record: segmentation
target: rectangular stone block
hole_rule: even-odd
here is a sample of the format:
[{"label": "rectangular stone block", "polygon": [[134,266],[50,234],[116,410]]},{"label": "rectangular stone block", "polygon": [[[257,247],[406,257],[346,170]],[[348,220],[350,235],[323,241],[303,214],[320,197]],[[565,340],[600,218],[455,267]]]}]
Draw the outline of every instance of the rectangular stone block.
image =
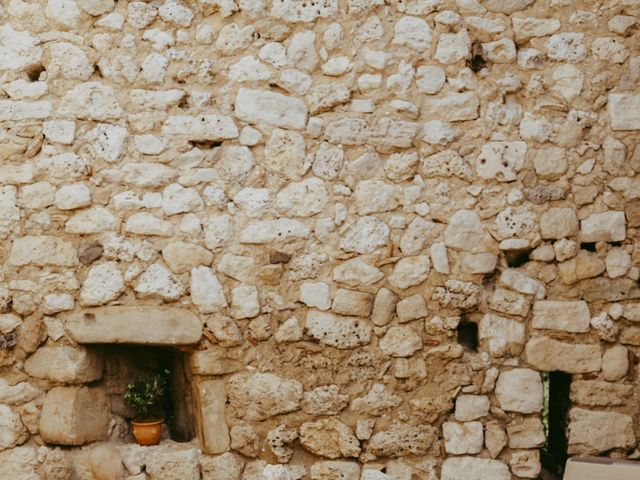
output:
[{"label": "rectangular stone block", "polygon": [[556,301],[548,300],[546,301],[535,301],[533,308],[533,315],[532,324],[534,328],[541,329],[558,330],[577,333],[588,332],[590,325],[590,313],[587,303],[583,301]]},{"label": "rectangular stone block", "polygon": [[195,344],[199,342],[202,335],[203,325],[199,318],[193,313],[185,309],[166,307],[141,306],[135,307],[113,306],[87,309],[72,313],[66,319],[65,327],[73,339],[78,343],[105,344],[119,343],[126,344],[163,345],[180,345]]},{"label": "rectangular stone block", "polygon": [[0,100],[0,121],[16,121],[34,119],[41,119],[49,117],[52,111],[52,106],[50,102],[46,101],[37,101],[33,102],[23,101]]},{"label": "rectangular stone block", "polygon": [[569,447],[568,454],[596,454],[616,448],[628,449],[635,445],[635,436],[633,426],[633,418],[629,415],[615,412],[603,411],[593,411],[580,408],[572,408],[569,413],[570,417],[568,439]]},{"label": "rectangular stone block", "polygon": [[198,421],[198,433],[203,452],[211,454],[220,454],[230,449],[230,441],[229,432],[225,418],[225,405],[227,399],[224,380],[218,380],[198,379],[194,381],[198,413],[197,417]]},{"label": "rectangular stone block", "polygon": [[611,130],[636,130],[640,129],[640,94],[624,94],[612,93],[608,95],[607,111],[610,117]]},{"label": "rectangular stone block", "polygon": [[525,347],[525,361],[539,370],[544,371],[561,371],[569,373],[581,373],[596,372],[601,369],[601,348],[599,344],[572,344],[558,341],[547,337],[542,336],[529,339]]},{"label": "rectangular stone block", "polygon": [[178,115],[174,115],[167,118],[163,125],[162,130],[162,135],[182,135],[187,137],[191,140],[196,140],[219,141],[227,139],[237,138],[239,134],[238,128],[231,117],[219,115],[202,115],[198,116]]},{"label": "rectangular stone block", "polygon": [[238,372],[244,370],[244,364],[237,360],[226,357],[225,349],[213,347],[206,350],[195,352],[189,355],[188,360],[189,369],[193,375],[223,375]]},{"label": "rectangular stone block", "polygon": [[74,446],[79,446],[94,441],[106,439],[110,420],[110,410],[108,398],[104,390],[100,388],[76,387],[55,387],[48,392],[43,405],[39,426],[40,434],[44,442],[51,444]]},{"label": "rectangular stone block", "polygon": [[432,120],[434,119],[451,122],[478,119],[479,99],[476,93],[470,92],[464,93],[452,93],[440,98],[426,98],[422,109],[422,113],[426,120]]}]

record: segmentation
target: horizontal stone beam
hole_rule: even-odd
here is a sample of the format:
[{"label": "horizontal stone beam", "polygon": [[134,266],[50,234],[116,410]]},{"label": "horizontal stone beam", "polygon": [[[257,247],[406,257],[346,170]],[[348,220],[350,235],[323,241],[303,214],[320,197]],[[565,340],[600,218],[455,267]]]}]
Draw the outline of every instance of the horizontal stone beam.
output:
[{"label": "horizontal stone beam", "polygon": [[153,345],[182,345],[197,344],[202,336],[203,324],[197,316],[188,310],[172,307],[150,306],[127,307],[123,306],[111,306],[105,307],[86,309],[72,313],[66,318],[65,326],[70,336],[77,342],[83,344],[130,344]]}]

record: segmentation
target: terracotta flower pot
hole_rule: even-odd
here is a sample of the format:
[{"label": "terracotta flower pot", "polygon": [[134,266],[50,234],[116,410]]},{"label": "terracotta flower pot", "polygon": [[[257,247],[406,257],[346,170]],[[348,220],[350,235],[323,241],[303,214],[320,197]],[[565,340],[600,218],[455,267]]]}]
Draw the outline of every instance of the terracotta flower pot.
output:
[{"label": "terracotta flower pot", "polygon": [[154,421],[142,422],[131,421],[133,428],[133,434],[138,444],[145,446],[150,446],[159,444],[161,436],[162,430],[163,419]]}]

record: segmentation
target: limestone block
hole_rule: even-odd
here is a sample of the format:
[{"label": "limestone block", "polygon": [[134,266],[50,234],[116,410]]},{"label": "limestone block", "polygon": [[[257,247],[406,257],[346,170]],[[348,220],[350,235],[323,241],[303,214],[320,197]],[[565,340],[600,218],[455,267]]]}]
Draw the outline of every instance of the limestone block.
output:
[{"label": "limestone block", "polygon": [[173,235],[174,230],[172,224],[149,213],[145,212],[140,212],[132,215],[128,218],[124,226],[124,232],[142,235],[159,236],[168,237]]},{"label": "limestone block", "polygon": [[204,206],[204,203],[195,188],[185,188],[178,184],[170,184],[165,188],[163,192],[162,209],[167,216],[183,213],[202,210]]},{"label": "limestone block", "polygon": [[44,266],[48,265],[69,267],[77,265],[78,261],[77,255],[77,251],[73,245],[59,237],[41,235],[39,236],[25,236],[18,238],[13,242],[9,256],[9,263],[14,266],[22,266],[32,264],[38,266]]},{"label": "limestone block", "polygon": [[29,31],[17,31],[12,28],[11,24],[7,22],[0,29],[0,61],[0,71],[21,71],[38,65],[43,53],[43,49],[37,45],[37,39],[31,35]]},{"label": "limestone block", "polygon": [[603,411],[593,411],[575,407],[570,410],[569,415],[570,420],[568,430],[569,454],[596,454],[616,448],[627,449],[635,445],[635,438],[632,417],[622,413]]},{"label": "limestone block", "polygon": [[35,102],[22,101],[0,100],[0,121],[17,121],[33,119],[41,119],[48,118],[52,111],[52,106],[50,102],[46,101],[33,101]]},{"label": "limestone block", "polygon": [[540,227],[542,238],[547,239],[558,239],[575,235],[578,231],[578,220],[574,208],[562,208],[552,207],[541,215],[540,220]]},{"label": "limestone block", "polygon": [[417,293],[403,299],[396,304],[396,311],[399,323],[404,323],[428,316],[428,310],[425,299],[421,294]]},{"label": "limestone block", "polygon": [[540,456],[539,450],[521,450],[513,452],[509,461],[509,465],[513,474],[523,478],[538,478],[541,471]]},{"label": "limestone block", "polygon": [[168,166],[159,163],[147,162],[126,163],[122,168],[122,181],[126,184],[134,187],[149,188],[154,188],[166,185],[178,176],[178,172],[174,169]]},{"label": "limestone block", "polygon": [[218,380],[204,379],[196,376],[194,388],[198,412],[197,419],[199,423],[198,427],[198,431],[200,439],[200,444],[204,452],[210,454],[216,454],[226,452],[230,447],[230,441],[229,432],[225,418],[225,406],[227,399],[224,380]]},{"label": "limestone block", "polygon": [[521,17],[513,17],[512,22],[515,38],[518,43],[523,43],[532,38],[547,36],[553,34],[561,28],[561,22],[556,19],[545,19],[533,17],[519,18]]},{"label": "limestone block", "polygon": [[568,62],[573,63],[583,60],[587,55],[587,49],[585,41],[585,36],[583,33],[569,32],[551,35],[547,43],[547,55],[551,60]]},{"label": "limestone block", "polygon": [[41,480],[42,476],[37,472],[40,465],[38,461],[37,450],[34,446],[24,446],[6,450],[0,452],[0,478],[10,478],[24,480]]},{"label": "limestone block", "polygon": [[386,388],[384,384],[374,384],[365,396],[354,399],[351,403],[351,408],[356,412],[363,413],[367,413],[371,415],[378,416],[382,415],[387,410],[399,406],[402,402],[402,398],[394,394]]},{"label": "limestone block", "polygon": [[390,228],[386,223],[374,216],[361,216],[355,223],[351,224],[340,241],[340,247],[347,252],[356,252],[362,254],[367,253],[371,253],[378,248],[386,245],[390,234]]},{"label": "limestone block", "polygon": [[284,242],[301,238],[307,238],[310,233],[309,227],[299,221],[286,218],[280,218],[276,220],[265,220],[252,222],[240,232],[239,241],[246,244],[261,244],[273,242]]},{"label": "limestone block", "polygon": [[302,100],[277,93],[269,91],[241,88],[238,92],[235,103],[235,112],[237,117],[242,120],[251,123],[260,124],[262,123],[277,127],[295,129],[302,129],[305,127],[307,118],[307,109],[306,105]]},{"label": "limestone block", "polygon": [[562,371],[570,373],[581,373],[596,372],[601,369],[601,349],[599,344],[571,344],[555,340],[548,337],[541,336],[532,338],[527,343],[525,347],[525,360],[530,364],[536,368],[543,371]]},{"label": "limestone block", "polygon": [[270,11],[270,16],[290,22],[312,22],[319,18],[333,17],[338,11],[338,0],[324,0],[318,4],[309,4],[303,3],[302,5],[292,0],[283,0],[285,1],[274,2]]},{"label": "limestone block", "polygon": [[31,376],[62,383],[84,383],[97,380],[102,377],[103,365],[103,360],[100,352],[95,349],[86,349],[82,347],[75,347],[64,345],[46,346],[40,348],[25,361],[25,371]]},{"label": "limestone block", "polygon": [[316,455],[332,459],[347,457],[357,457],[360,453],[360,445],[358,440],[348,426],[336,419],[331,417],[313,422],[305,422],[300,427],[300,443],[307,450]]},{"label": "limestone block", "polygon": [[30,401],[42,395],[42,391],[38,388],[27,382],[20,382],[13,385],[10,385],[8,381],[4,379],[0,379],[0,403],[8,405],[22,404]]},{"label": "limestone block", "polygon": [[432,40],[432,31],[426,21],[418,17],[404,16],[394,24],[394,36],[392,40],[392,45],[405,46],[416,51],[421,52],[426,50],[430,47]]},{"label": "limestone block", "polygon": [[510,182],[517,179],[517,173],[524,167],[527,148],[526,142],[510,142],[498,141],[496,142],[490,142],[483,145],[481,152],[476,161],[476,172],[480,178],[491,179],[496,179],[502,182]]},{"label": "limestone block", "polygon": [[507,444],[507,435],[497,422],[493,421],[486,424],[485,431],[485,445],[492,458],[496,458],[501,452]]},{"label": "limestone block", "polygon": [[198,116],[178,115],[168,116],[162,127],[162,134],[170,136],[183,136],[190,140],[197,141],[220,141],[239,137],[239,131],[232,118],[228,116],[218,115],[202,115]]},{"label": "limestone block", "polygon": [[525,342],[525,324],[518,321],[492,314],[487,314],[482,317],[478,327],[478,337],[481,343],[486,345],[487,349],[492,356],[497,357],[501,357],[505,355],[518,355],[524,346]]},{"label": "limestone block", "polygon": [[612,130],[636,130],[640,129],[640,95],[636,94],[630,94],[610,93],[608,97],[607,109],[610,119]]},{"label": "limestone block", "polygon": [[614,381],[622,379],[627,373],[629,365],[628,351],[626,347],[619,345],[612,347],[605,351],[602,358],[602,369],[603,377],[608,381]]},{"label": "limestone block", "polygon": [[420,455],[425,454],[436,438],[436,433],[433,427],[425,425],[412,426],[404,423],[394,422],[388,429],[375,433],[369,441],[366,447],[366,451],[378,456],[399,457],[409,455]]},{"label": "limestone block", "polygon": [[456,33],[444,33],[440,34],[434,58],[439,62],[447,65],[456,63],[469,57],[471,52],[471,40],[466,29],[463,28]]},{"label": "limestone block", "polygon": [[496,460],[486,459],[474,457],[454,457],[445,460],[442,467],[441,480],[484,480],[490,478],[494,480],[511,480],[511,474],[506,464]]},{"label": "limestone block", "polygon": [[360,480],[360,467],[358,463],[345,461],[320,461],[313,464],[310,470],[311,480],[329,480],[333,479],[346,480]]},{"label": "limestone block", "polygon": [[55,387],[48,392],[43,405],[39,426],[40,435],[45,442],[52,444],[75,446],[79,446],[89,442],[103,440],[107,437],[110,418],[109,400],[104,390],[99,388],[77,387]]},{"label": "limestone block", "polygon": [[590,313],[587,303],[583,301],[536,301],[533,306],[533,313],[532,324],[533,328],[543,329],[558,330],[579,333],[588,332],[590,323]]},{"label": "limestone block", "polygon": [[92,266],[89,271],[80,291],[80,301],[83,306],[96,306],[105,304],[119,297],[125,291],[125,284],[117,262],[109,261],[104,263]]},{"label": "limestone block", "polygon": [[79,0],[79,7],[84,11],[90,15],[95,16],[99,16],[109,12],[113,10],[115,6],[114,0]]},{"label": "limestone block", "polygon": [[543,425],[539,418],[530,417],[510,422],[507,426],[508,444],[509,448],[536,448],[542,446],[546,440]]},{"label": "limestone block", "polygon": [[444,242],[447,247],[468,251],[472,251],[483,247],[489,240],[488,234],[483,225],[477,213],[470,210],[458,210],[450,219],[444,234]]},{"label": "limestone block", "polygon": [[186,443],[178,443],[171,441],[166,441],[157,446],[151,447],[145,452],[144,462],[146,471],[151,478],[156,478],[166,480],[200,480],[200,474],[199,461],[200,452],[198,448]]},{"label": "limestone block", "polygon": [[256,316],[260,313],[260,305],[258,297],[258,289],[254,286],[242,286],[232,289],[231,296],[231,300],[232,316],[236,319],[252,318]]},{"label": "limestone block", "polygon": [[[28,438],[29,433],[23,424],[18,413],[11,406],[0,404],[0,451],[13,448],[23,443]],[[1,472],[2,467],[0,467]]]},{"label": "limestone block", "polygon": [[92,202],[92,196],[91,191],[84,183],[78,183],[76,184],[66,185],[59,189],[55,194],[54,203],[57,208],[61,210],[71,210],[89,206]]},{"label": "limestone block", "polygon": [[141,298],[154,297],[162,299],[166,301],[174,301],[180,298],[185,292],[185,288],[182,282],[160,263],[153,263],[138,278],[134,290]]},{"label": "limestone block", "polygon": [[431,266],[430,257],[427,255],[416,256],[403,258],[396,263],[392,273],[388,279],[390,284],[400,289],[406,289],[412,286],[418,285],[427,279],[430,271]]},{"label": "limestone block", "polygon": [[202,333],[203,325],[199,318],[189,310],[172,307],[154,306],[114,306],[88,309],[75,312],[67,316],[65,324],[67,331],[77,343],[102,344],[118,343],[150,345],[185,345],[199,343]]},{"label": "limestone block", "polygon": [[244,366],[240,361],[226,357],[226,349],[219,347],[210,347],[209,349],[196,351],[188,356],[188,363],[191,373],[198,375],[223,375],[238,372],[244,370]]},{"label": "limestone block", "polygon": [[262,373],[246,374],[236,374],[229,380],[227,392],[229,396],[230,408],[235,409],[240,417],[250,421],[261,421],[279,414],[295,411],[299,409],[303,391],[303,386],[299,381],[283,378],[270,373]]},{"label": "limestone block", "polygon": [[218,278],[212,270],[213,269],[203,266],[198,266],[191,270],[190,292],[192,301],[197,307],[201,313],[209,313],[218,312],[228,306],[223,287]]},{"label": "limestone block", "polygon": [[398,204],[396,198],[396,190],[394,186],[383,181],[375,180],[365,180],[358,183],[354,192],[354,198],[356,207],[360,215],[365,215],[373,213],[384,212],[394,210]]},{"label": "limestone block", "polygon": [[360,257],[355,258],[344,262],[334,268],[332,276],[334,281],[345,284],[352,287],[365,286],[369,286],[374,284],[384,278],[384,273],[380,270],[367,263]]},{"label": "limestone block", "polygon": [[451,93],[440,98],[428,98],[424,101],[421,114],[428,119],[437,119],[449,122],[472,120],[478,118],[479,103],[479,99],[476,93],[472,92],[466,92],[464,93]]},{"label": "limestone block", "polygon": [[546,288],[542,282],[538,281],[515,269],[505,269],[502,273],[499,279],[499,283],[504,286],[523,294],[531,295],[535,295],[536,299],[543,299],[546,295]]},{"label": "limestone block", "polygon": [[371,316],[372,323],[377,326],[383,326],[389,323],[392,319],[395,312],[396,306],[398,299],[396,295],[389,289],[382,287],[377,291],[374,301]]},{"label": "limestone block", "polygon": [[444,150],[422,159],[420,163],[420,171],[426,178],[441,177],[457,177],[464,180],[470,180],[473,176],[470,166],[466,162],[458,153],[452,150]]},{"label": "limestone block", "polygon": [[348,349],[363,345],[370,343],[372,330],[368,322],[358,318],[341,316],[326,312],[312,311],[308,311],[306,319],[306,329],[308,334],[317,339],[321,343],[341,349]]},{"label": "limestone block", "polygon": [[332,306],[332,311],[342,315],[346,315],[368,317],[371,313],[373,305],[373,296],[369,293],[343,289],[338,289],[334,295]]},{"label": "limestone block", "polygon": [[423,344],[422,339],[412,327],[408,326],[394,326],[389,328],[379,343],[380,348],[384,354],[394,357],[409,357],[422,348]]},{"label": "limestone block", "polygon": [[630,385],[609,382],[597,380],[578,380],[571,383],[571,400],[576,404],[588,406],[598,406],[602,407],[613,406],[620,406],[626,403],[632,393],[632,386]]},{"label": "limestone block", "polygon": [[525,296],[520,294],[503,288],[497,287],[494,291],[490,300],[489,303],[490,308],[501,313],[526,317],[530,308],[530,302]]},{"label": "limestone block", "polygon": [[302,410],[307,414],[316,416],[323,415],[336,415],[348,405],[349,401],[349,394],[340,394],[340,388],[336,385],[329,385],[316,388],[310,391],[305,392],[302,404]]},{"label": "limestone block", "polygon": [[489,398],[485,395],[478,395],[462,394],[456,398],[455,407],[455,419],[462,422],[466,422],[487,416],[489,412],[490,403]]},{"label": "limestone block", "polygon": [[606,212],[593,214],[581,221],[581,242],[596,242],[600,241],[609,242],[617,242],[624,241],[626,237],[625,222],[625,214],[621,211],[610,211]]},{"label": "limestone block", "polygon": [[185,242],[171,242],[162,249],[162,254],[163,258],[173,273],[178,274],[187,272],[200,265],[207,266],[211,265],[213,258],[213,254],[208,250],[198,245]]},{"label": "limestone block", "polygon": [[65,231],[69,233],[78,234],[91,234],[111,231],[115,231],[116,220],[112,213],[106,209],[101,207],[93,207],[74,214],[65,224]]},{"label": "limestone block", "polygon": [[539,373],[533,370],[522,368],[501,372],[496,383],[495,394],[502,409],[506,411],[510,411],[522,413],[532,413],[541,411],[543,407],[543,387],[541,378]]},{"label": "limestone block", "polygon": [[276,209],[286,216],[301,217],[309,217],[321,212],[324,208],[329,200],[329,196],[324,183],[321,179],[315,178],[311,178],[298,182],[293,182],[289,184],[278,193],[275,200]]},{"label": "limestone block", "polygon": [[447,453],[456,455],[465,454],[475,454],[481,451],[484,443],[483,428],[482,423],[478,422],[467,422],[463,423],[451,422],[444,422],[442,425],[445,449]]},{"label": "limestone block", "polygon": [[241,475],[244,468],[245,462],[239,455],[229,452],[214,456],[210,456],[205,454],[200,456],[200,465],[203,477],[203,480],[240,480]]},{"label": "limestone block", "polygon": [[564,284],[570,285],[582,280],[599,276],[606,268],[605,263],[594,253],[583,250],[580,250],[577,256],[559,264],[558,269],[559,277]]},{"label": "limestone block", "polygon": [[94,120],[98,121],[117,120],[123,115],[123,111],[117,100],[116,95],[112,87],[99,82],[86,82],[78,85],[68,92],[61,101],[58,109],[58,113],[63,116],[72,117],[85,120]]}]

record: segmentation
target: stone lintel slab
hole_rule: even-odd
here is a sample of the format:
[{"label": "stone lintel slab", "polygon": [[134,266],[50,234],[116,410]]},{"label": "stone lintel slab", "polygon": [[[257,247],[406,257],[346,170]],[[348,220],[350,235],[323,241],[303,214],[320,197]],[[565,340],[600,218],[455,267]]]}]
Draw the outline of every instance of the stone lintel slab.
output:
[{"label": "stone lintel slab", "polygon": [[168,346],[196,344],[200,341],[203,330],[203,325],[200,319],[191,311],[174,307],[154,306],[138,306],[134,307],[118,306],[109,306],[82,310],[72,313],[66,317],[65,327],[70,336],[77,342],[83,344],[132,344]]}]

